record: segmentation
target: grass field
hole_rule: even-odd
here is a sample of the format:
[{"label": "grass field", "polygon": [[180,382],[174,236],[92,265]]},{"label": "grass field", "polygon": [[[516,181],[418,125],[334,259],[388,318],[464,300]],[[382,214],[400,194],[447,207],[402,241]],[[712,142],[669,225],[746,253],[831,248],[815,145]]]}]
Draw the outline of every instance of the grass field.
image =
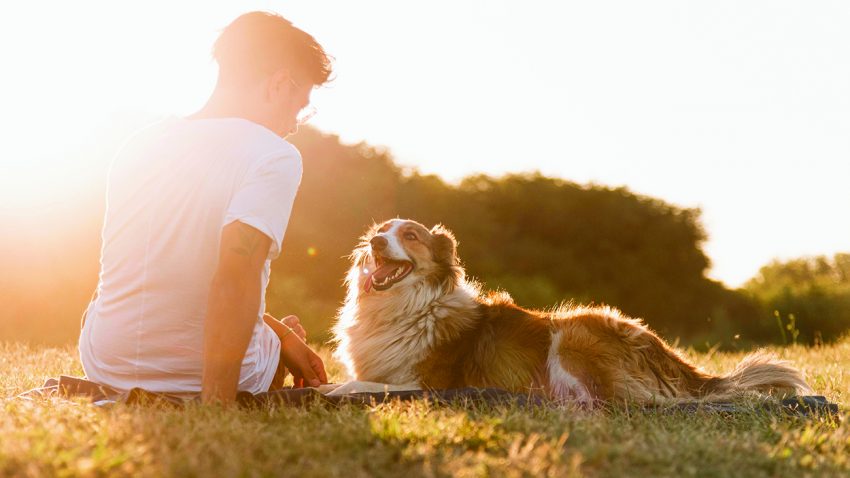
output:
[{"label": "grass field", "polygon": [[[305,474],[309,476],[623,476],[850,476],[850,431],[844,410],[838,418],[800,418],[771,416],[754,412],[730,417],[707,413],[651,414],[624,410],[584,412],[541,407],[526,410],[513,406],[460,408],[436,406],[425,402],[384,404],[373,407],[348,406],[337,409],[315,406],[305,409],[271,407],[248,410],[192,406],[185,410],[122,406],[105,409],[57,400],[27,401],[3,399],[0,427],[0,476],[261,476]],[[41,384],[46,376],[83,374],[72,348],[57,349],[0,343],[0,387],[5,398]],[[803,369],[816,391],[845,406],[850,395],[850,338],[834,345],[811,348],[796,346],[775,351]],[[743,354],[688,354],[711,372],[728,370]],[[339,366],[327,360],[333,380],[343,380]]]}]

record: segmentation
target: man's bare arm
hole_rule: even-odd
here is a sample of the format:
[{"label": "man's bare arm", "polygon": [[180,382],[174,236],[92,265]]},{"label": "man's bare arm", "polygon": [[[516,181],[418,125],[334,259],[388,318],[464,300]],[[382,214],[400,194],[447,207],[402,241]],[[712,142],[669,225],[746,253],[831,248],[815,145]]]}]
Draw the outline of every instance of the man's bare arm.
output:
[{"label": "man's bare arm", "polygon": [[218,401],[228,403],[235,400],[241,366],[259,312],[261,288],[261,272],[271,244],[271,239],[260,231],[236,220],[222,229],[219,264],[211,285],[204,330],[204,364],[202,382],[202,401],[207,402]]}]

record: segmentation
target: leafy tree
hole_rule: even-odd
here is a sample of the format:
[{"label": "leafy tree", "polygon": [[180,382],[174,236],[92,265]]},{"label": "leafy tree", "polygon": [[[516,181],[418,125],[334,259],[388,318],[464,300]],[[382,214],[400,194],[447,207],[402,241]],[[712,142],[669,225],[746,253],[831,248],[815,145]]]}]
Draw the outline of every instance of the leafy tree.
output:
[{"label": "leafy tree", "polygon": [[[710,262],[701,248],[706,236],[699,221],[700,210],[679,208],[649,197],[634,194],[626,189],[582,185],[533,173],[508,175],[500,178],[478,175],[467,178],[457,185],[449,185],[434,175],[403,174],[386,151],[363,144],[343,145],[338,138],[307,129],[294,138],[305,159],[304,177],[284,245],[284,253],[273,269],[282,286],[270,291],[269,305],[277,313],[301,312],[309,326],[326,330],[332,321],[333,310],[343,299],[341,280],[349,264],[345,258],[370,223],[396,217],[412,218],[429,226],[440,222],[454,231],[460,242],[459,252],[470,274],[489,288],[508,290],[522,306],[551,307],[565,301],[604,303],[619,307],[629,314],[645,318],[656,329],[671,337],[730,340],[733,335],[744,333],[750,340],[758,338],[757,309],[750,299],[707,279],[704,273]],[[724,324],[723,337],[710,334],[720,324]]]}]

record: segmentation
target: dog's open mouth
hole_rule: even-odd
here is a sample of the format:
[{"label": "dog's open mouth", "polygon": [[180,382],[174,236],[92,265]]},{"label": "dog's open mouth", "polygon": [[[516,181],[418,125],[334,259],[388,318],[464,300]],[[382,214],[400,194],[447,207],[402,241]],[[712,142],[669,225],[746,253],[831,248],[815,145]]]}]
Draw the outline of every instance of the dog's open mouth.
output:
[{"label": "dog's open mouth", "polygon": [[383,291],[388,289],[398,282],[405,278],[413,269],[413,264],[408,261],[402,261],[386,259],[379,256],[375,256],[376,269],[366,278],[364,286],[366,292],[368,292],[373,288],[379,291]]}]

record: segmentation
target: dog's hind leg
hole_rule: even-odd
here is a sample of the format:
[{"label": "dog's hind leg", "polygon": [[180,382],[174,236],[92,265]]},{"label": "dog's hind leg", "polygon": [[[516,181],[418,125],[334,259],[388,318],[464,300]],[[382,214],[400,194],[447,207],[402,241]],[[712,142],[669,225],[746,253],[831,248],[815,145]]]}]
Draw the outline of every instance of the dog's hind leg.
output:
[{"label": "dog's hind leg", "polygon": [[578,377],[584,374],[575,369],[578,364],[566,360],[562,353],[562,331],[553,333],[549,353],[547,357],[548,389],[550,398],[556,402],[567,403],[576,403],[586,407],[592,407],[594,400],[588,388]]}]

